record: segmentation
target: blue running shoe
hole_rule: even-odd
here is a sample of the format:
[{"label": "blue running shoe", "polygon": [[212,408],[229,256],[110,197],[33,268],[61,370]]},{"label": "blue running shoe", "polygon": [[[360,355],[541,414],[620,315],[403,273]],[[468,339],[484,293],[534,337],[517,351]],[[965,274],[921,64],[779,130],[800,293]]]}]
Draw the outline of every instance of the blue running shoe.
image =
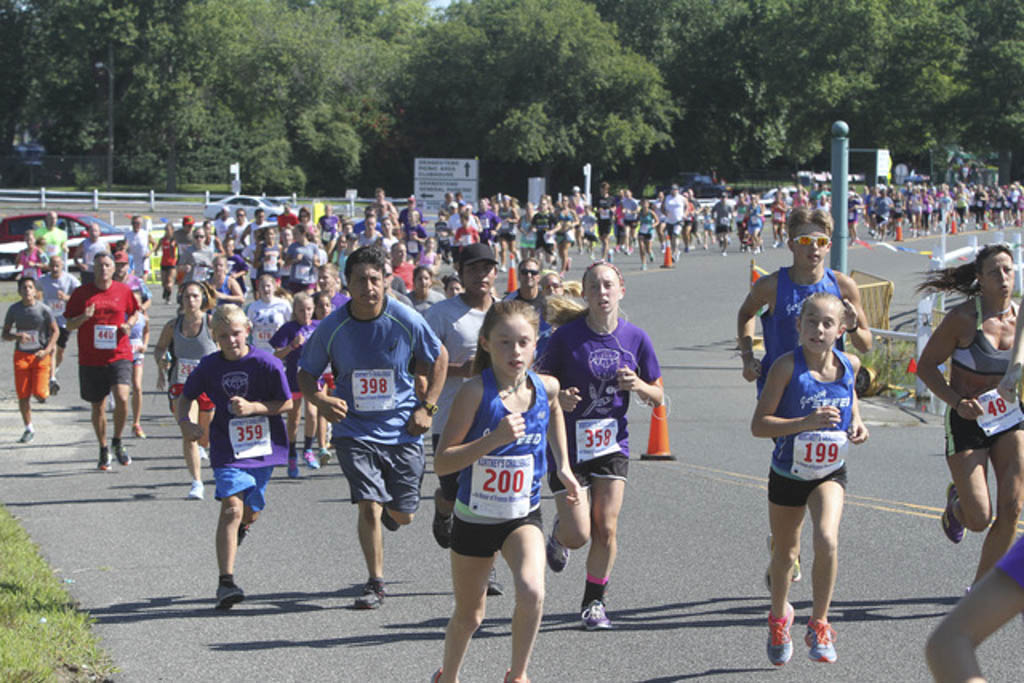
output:
[{"label": "blue running shoe", "polygon": [[612,625],[605,612],[605,606],[603,602],[599,600],[593,600],[582,612],[581,617],[584,628],[588,631],[612,629]]},{"label": "blue running shoe", "polygon": [[570,553],[569,549],[564,546],[556,539],[555,534],[558,524],[558,517],[556,516],[552,530],[547,540],[546,549],[546,557],[548,566],[553,572],[558,573],[564,570],[569,559]]},{"label": "blue running shoe", "polygon": [[953,508],[958,498],[956,488],[954,484],[950,483],[947,488],[947,501],[946,506],[941,518],[942,527],[947,538],[954,543],[960,543],[964,536],[964,528],[961,522],[956,518]]},{"label": "blue running shoe", "polygon": [[289,478],[299,478],[300,474],[299,470],[298,465],[297,457],[293,456],[289,456],[287,464],[287,473]]},{"label": "blue running shoe", "polygon": [[777,619],[769,612],[768,620],[769,624],[769,638],[767,642],[767,655],[772,664],[776,666],[781,666],[787,663],[791,658],[793,650],[790,632],[794,617],[793,605],[787,604],[783,619]]},{"label": "blue running shoe", "polygon": [[834,644],[836,637],[836,632],[827,622],[811,619],[808,624],[804,642],[809,646],[809,658],[813,661],[828,663],[835,663],[837,656]]}]

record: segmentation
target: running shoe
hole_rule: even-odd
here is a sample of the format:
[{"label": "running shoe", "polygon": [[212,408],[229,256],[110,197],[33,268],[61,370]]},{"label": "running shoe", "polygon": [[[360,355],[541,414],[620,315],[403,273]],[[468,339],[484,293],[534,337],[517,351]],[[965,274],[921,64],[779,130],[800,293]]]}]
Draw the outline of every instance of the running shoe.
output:
[{"label": "running shoe", "polygon": [[190,490],[187,496],[188,499],[202,500],[204,496],[204,486],[203,482],[199,480],[194,480],[191,485]]},{"label": "running shoe", "polygon": [[510,678],[511,671],[510,669],[506,671],[504,679],[504,683],[529,683],[529,679],[525,677]]},{"label": "running shoe", "polygon": [[354,600],[354,608],[364,610],[376,609],[381,606],[385,596],[385,587],[382,581],[375,579],[370,579],[364,586],[362,594]]},{"label": "running shoe", "polygon": [[496,569],[492,566],[489,576],[487,591],[487,596],[503,596],[505,592],[505,588],[496,578]]},{"label": "running shoe", "polygon": [[950,483],[947,488],[947,499],[946,506],[941,518],[942,527],[945,534],[950,541],[954,543],[960,543],[964,536],[964,528],[962,524],[956,517],[954,511],[954,505],[958,498],[956,488],[954,484]]},{"label": "running shoe", "polygon": [[303,458],[310,469],[317,470],[320,468],[320,463],[312,449],[308,449],[303,452]]},{"label": "running shoe", "polygon": [[384,527],[390,531],[397,531],[400,525],[393,517],[391,517],[386,507],[382,507],[381,518],[381,522]]},{"label": "running shoe", "polygon": [[430,683],[438,683],[442,674],[443,669],[439,668],[435,673],[431,675],[430,680],[429,678]]},{"label": "running shoe", "polygon": [[769,612],[768,620],[769,624],[769,637],[767,643],[767,655],[772,664],[776,666],[781,666],[787,663],[791,658],[793,649],[790,632],[790,628],[793,622],[794,612],[792,605],[787,603],[784,618],[777,619]]},{"label": "running shoe", "polygon": [[130,465],[132,461],[131,456],[127,454],[123,445],[120,443],[112,446],[112,450],[120,465],[125,466]]},{"label": "running shoe", "polygon": [[105,447],[101,447],[100,452],[98,464],[98,469],[102,471],[106,471],[110,469],[111,462],[111,458],[108,449]]},{"label": "running shoe", "polygon": [[297,457],[293,456],[289,456],[287,463],[287,473],[289,478],[299,478],[300,474],[297,462]]},{"label": "running shoe", "polygon": [[34,430],[26,428],[23,433],[18,442],[23,444],[31,442],[34,438],[35,434]]},{"label": "running shoe", "polygon": [[581,617],[583,626],[587,631],[604,630],[611,629],[612,625],[605,612],[605,606],[603,602],[599,600],[593,600],[582,612]]},{"label": "running shoe", "polygon": [[217,587],[216,600],[216,609],[221,610],[225,610],[229,609],[234,605],[244,600],[244,593],[241,588],[236,585],[227,586],[221,585]]},{"label": "running shoe", "polygon": [[141,439],[146,439],[147,437],[140,424],[133,425],[134,436]]},{"label": "running shoe", "polygon": [[240,546],[248,534],[251,528],[251,523],[247,524],[240,524],[238,529],[237,536],[237,546]]},{"label": "running shoe", "polygon": [[648,265],[646,261],[642,263],[642,270],[645,271],[648,269]]},{"label": "running shoe", "polygon": [[805,636],[805,642],[809,648],[809,658],[814,661],[832,663],[836,661],[837,655],[834,645],[836,633],[829,623],[820,620],[810,619]]},{"label": "running shoe", "polygon": [[329,448],[320,448],[318,454],[318,458],[321,465],[325,465],[329,464],[332,456],[331,452]]},{"label": "running shoe", "polygon": [[436,508],[435,511],[432,526],[432,530],[435,540],[439,546],[445,549],[449,548],[453,521],[453,515],[442,515]]},{"label": "running shoe", "polygon": [[558,525],[558,517],[556,516],[552,530],[547,540],[546,549],[547,564],[552,571],[556,573],[562,572],[566,566],[570,556],[570,550],[560,543],[555,536],[555,531]]},{"label": "running shoe", "polygon": [[55,396],[59,393],[61,387],[57,377],[52,377],[49,383],[49,391],[50,395]]}]

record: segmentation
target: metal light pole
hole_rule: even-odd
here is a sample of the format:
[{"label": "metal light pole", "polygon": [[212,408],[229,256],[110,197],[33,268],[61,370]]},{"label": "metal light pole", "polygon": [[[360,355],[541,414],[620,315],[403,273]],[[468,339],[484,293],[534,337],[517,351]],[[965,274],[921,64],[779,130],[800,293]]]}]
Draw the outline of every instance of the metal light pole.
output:
[{"label": "metal light pole", "polygon": [[831,161],[832,183],[832,216],[834,225],[833,244],[831,255],[831,269],[847,274],[848,224],[848,169],[849,127],[844,121],[836,121],[831,128],[832,138]]},{"label": "metal light pole", "polygon": [[95,68],[105,70],[108,75],[108,136],[107,171],[107,178],[106,182],[108,191],[112,188],[113,180],[114,133],[114,86],[115,80],[113,68],[113,49],[111,44],[108,48],[108,63],[100,62],[95,62]]}]

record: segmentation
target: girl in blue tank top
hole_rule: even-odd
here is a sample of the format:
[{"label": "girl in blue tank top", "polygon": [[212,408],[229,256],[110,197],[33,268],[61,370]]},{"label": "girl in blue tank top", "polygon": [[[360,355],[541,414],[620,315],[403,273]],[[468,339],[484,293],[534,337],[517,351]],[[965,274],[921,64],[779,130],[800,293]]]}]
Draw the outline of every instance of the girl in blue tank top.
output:
[{"label": "girl in blue tank top", "polygon": [[799,345],[793,351],[782,355],[770,369],[751,424],[752,435],[775,440],[768,486],[772,545],[772,556],[768,574],[771,596],[767,650],[770,661],[780,667],[793,655],[790,629],[795,613],[788,599],[793,567],[799,555],[800,534],[806,510],[810,510],[814,533],[814,600],[805,638],[812,661],[835,662],[835,632],[827,621],[837,568],[836,542],[845,494],[846,473],[845,458],[850,444],[863,443],[869,436],[860,416],[853,382],[861,364],[856,357],[848,358],[834,346],[844,331],[844,303],[832,293],[817,292],[804,299],[797,321]]},{"label": "girl in blue tank top", "polygon": [[489,577],[497,552],[501,551],[516,580],[516,601],[512,632],[512,657],[505,681],[527,680],[526,671],[542,615],[545,568],[545,544],[540,515],[540,485],[546,470],[546,446],[550,442],[559,476],[574,504],[580,503],[580,488],[569,466],[564,418],[557,399],[560,386],[555,378],[530,371],[537,343],[539,320],[534,307],[520,301],[494,303],[483,320],[474,367],[480,374],[464,383],[457,394],[437,448],[434,465],[437,475],[460,473],[451,538],[451,565],[456,606],[446,632],[443,664],[431,681],[456,681],[471,637],[483,618]]}]

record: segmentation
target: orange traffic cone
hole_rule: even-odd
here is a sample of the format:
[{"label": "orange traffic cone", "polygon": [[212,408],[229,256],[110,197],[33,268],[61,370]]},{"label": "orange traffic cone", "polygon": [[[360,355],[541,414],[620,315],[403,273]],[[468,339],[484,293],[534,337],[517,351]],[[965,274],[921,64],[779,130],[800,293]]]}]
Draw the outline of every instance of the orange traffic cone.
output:
[{"label": "orange traffic cone", "polygon": [[988,227],[988,223],[986,220],[984,223],[983,221],[982,229],[983,231],[987,231],[989,229]]},{"label": "orange traffic cone", "polygon": [[666,245],[664,251],[664,260],[661,268],[671,268],[674,266],[671,245],[670,243]]},{"label": "orange traffic cone", "polygon": [[507,293],[515,292],[518,288],[517,277],[517,267],[513,266],[509,266],[508,275]]},{"label": "orange traffic cone", "polygon": [[760,275],[757,270],[753,259],[751,259],[750,266],[750,286],[753,286],[760,277]]},{"label": "orange traffic cone", "polygon": [[[671,454],[669,442],[667,419],[667,410],[663,401],[661,405],[653,407],[647,452],[641,455],[641,460],[661,461],[676,460],[675,456]],[[662,378],[658,378],[657,385],[663,386]]]},{"label": "orange traffic cone", "polygon": [[950,234],[958,234],[957,227],[957,225],[955,216],[952,216],[951,219],[950,230]]},{"label": "orange traffic cone", "polygon": [[916,359],[912,357],[909,362],[907,368],[907,372],[911,374],[917,374],[917,366]]},{"label": "orange traffic cone", "polygon": [[899,242],[903,241],[903,236],[902,221],[898,221],[896,227],[896,234],[895,241]]}]

